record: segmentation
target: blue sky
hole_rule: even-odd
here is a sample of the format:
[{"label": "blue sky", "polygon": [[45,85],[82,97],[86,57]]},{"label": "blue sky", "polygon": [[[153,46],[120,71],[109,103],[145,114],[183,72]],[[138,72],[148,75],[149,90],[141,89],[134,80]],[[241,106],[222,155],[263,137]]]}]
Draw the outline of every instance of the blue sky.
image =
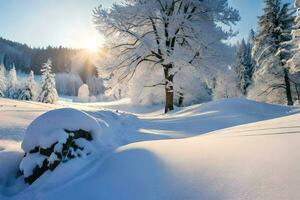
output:
[{"label": "blue sky", "polygon": [[[58,46],[60,45],[75,48],[86,48],[92,46],[96,42],[100,45],[103,43],[104,39],[94,28],[91,15],[92,9],[101,4],[107,7],[114,1],[111,0],[0,0],[0,36],[9,39],[30,45],[36,47],[49,46],[47,45]],[[242,19],[234,29],[240,32],[237,38],[233,39],[233,42],[243,37],[247,37],[250,29],[256,27],[257,16],[260,15],[263,7],[263,0],[229,0],[229,4],[241,11],[240,12]],[[284,0],[284,2],[292,2],[292,0]]]},{"label": "blue sky", "polygon": [[[233,38],[233,41],[239,40],[242,38],[247,38],[251,28],[256,29],[257,23],[257,16],[259,16],[262,14],[264,5],[264,0],[228,0],[230,5],[239,10],[240,12],[241,17],[241,21],[233,28],[238,31],[239,31],[239,35],[235,38]],[[292,3],[295,1],[291,0],[282,0],[283,3]]]}]

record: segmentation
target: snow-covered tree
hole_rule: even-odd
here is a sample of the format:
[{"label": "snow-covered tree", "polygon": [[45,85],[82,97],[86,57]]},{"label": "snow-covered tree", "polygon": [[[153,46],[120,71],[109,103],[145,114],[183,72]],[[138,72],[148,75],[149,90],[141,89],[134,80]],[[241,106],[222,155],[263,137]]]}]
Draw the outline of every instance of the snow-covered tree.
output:
[{"label": "snow-covered tree", "polygon": [[[224,29],[226,25],[230,27],[239,20],[239,16],[238,11],[229,6],[227,0],[201,0],[127,0],[122,4],[114,4],[112,8],[108,10],[100,8],[94,10],[95,23],[99,31],[107,37],[110,43],[109,47],[117,60],[113,64],[106,67],[105,71],[110,73],[110,76],[117,82],[130,80],[135,74],[139,67],[144,66],[151,69],[160,68],[163,77],[163,81],[153,85],[163,86],[165,95],[165,112],[173,110],[174,90],[174,80],[180,68],[189,65],[196,67],[206,67],[209,65],[199,65],[199,60],[210,58],[215,60],[222,58],[225,46],[222,41],[228,39],[233,33]],[[146,62],[146,66],[141,64]]]},{"label": "snow-covered tree", "polygon": [[218,73],[218,75],[216,79],[216,83],[215,87],[213,91],[213,97],[215,100],[219,99],[236,97],[241,95],[241,93],[238,87],[238,82],[237,80],[238,78],[236,74],[233,70],[229,69],[228,68],[227,72]]},{"label": "snow-covered tree", "polygon": [[300,83],[299,79],[300,75],[300,1],[296,0],[295,1],[295,8],[297,8],[297,14],[294,21],[294,24],[292,32],[292,39],[289,44],[290,44],[292,48],[291,48],[290,52],[291,56],[289,60],[287,62],[288,67],[291,74],[290,79],[295,89],[295,91],[298,101],[299,104],[300,100],[300,96],[299,91]]},{"label": "snow-covered tree", "polygon": [[276,50],[276,44],[278,44],[277,38],[278,18],[280,10],[280,0],[264,0],[265,4],[264,12],[262,16],[259,17],[258,27],[259,25],[258,31],[256,35],[253,50],[253,59],[254,57],[256,63],[256,67],[260,67],[264,63],[265,59],[269,57],[269,55],[273,55]]},{"label": "snow-covered tree", "polygon": [[275,103],[286,103],[289,105],[293,105],[292,95],[290,86],[289,69],[286,61],[291,57],[290,52],[291,46],[289,41],[291,40],[291,31],[294,19],[293,12],[289,4],[285,4],[282,6],[280,0],[265,0],[266,6],[264,10],[264,14],[259,18],[259,30],[256,36],[252,54],[255,60],[256,66],[254,76],[254,84],[249,95],[252,98],[259,100]]},{"label": "snow-covered tree", "polygon": [[104,94],[105,91],[103,79],[97,76],[90,76],[89,78],[88,76],[87,83],[89,90],[90,95],[97,96],[103,94]]},{"label": "snow-covered tree", "polygon": [[11,70],[10,70],[8,74],[7,89],[7,97],[10,98],[17,98],[17,86],[18,82],[16,70],[14,64]]},{"label": "snow-covered tree", "polygon": [[253,46],[255,41],[255,36],[256,34],[254,30],[252,28],[249,33],[248,40],[249,45],[250,44],[251,48],[251,50]]},{"label": "snow-covered tree", "polygon": [[57,73],[55,76],[56,87],[58,94],[66,95],[71,96],[77,96],[79,87],[83,84],[83,82],[79,75],[75,73]]},{"label": "snow-covered tree", "polygon": [[18,95],[18,99],[22,100],[26,100],[31,101],[35,99],[37,94],[36,95],[37,90],[36,87],[36,83],[34,79],[34,75],[33,71],[30,71],[30,73],[23,87],[21,88],[20,89],[20,93]]},{"label": "snow-covered tree", "polygon": [[243,39],[239,45],[236,53],[236,60],[234,64],[234,69],[237,74],[238,78],[238,86],[242,94],[245,95],[247,94],[247,90],[250,85],[252,82],[252,78],[253,64],[251,54],[251,43],[249,42],[246,43],[244,39]]},{"label": "snow-covered tree", "polygon": [[292,55],[292,56],[288,62],[292,72],[299,72],[300,70],[300,4],[295,1],[295,7],[297,7],[297,15],[295,19],[294,26],[292,32],[292,34],[293,38],[291,43],[293,44]]},{"label": "snow-covered tree", "polygon": [[48,61],[43,65],[41,70],[42,74],[41,79],[41,90],[39,95],[37,99],[39,102],[50,103],[54,103],[57,101],[58,97],[55,84],[55,76],[52,72],[52,63],[50,59],[48,59]]},{"label": "snow-covered tree", "polygon": [[0,97],[5,97],[6,91],[6,71],[4,65],[1,64],[0,67]]}]

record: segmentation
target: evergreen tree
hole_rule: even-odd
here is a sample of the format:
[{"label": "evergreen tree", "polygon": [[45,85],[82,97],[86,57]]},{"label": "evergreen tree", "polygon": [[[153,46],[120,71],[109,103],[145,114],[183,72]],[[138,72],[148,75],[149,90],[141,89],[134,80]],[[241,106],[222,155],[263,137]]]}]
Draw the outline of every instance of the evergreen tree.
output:
[{"label": "evergreen tree", "polygon": [[251,50],[254,44],[255,38],[255,31],[252,29],[251,28],[248,38],[248,43],[250,44]]},{"label": "evergreen tree", "polygon": [[264,13],[263,15],[259,17],[259,21],[258,23],[259,29],[257,35],[256,33],[255,41],[253,49],[253,55],[256,62],[256,66],[257,68],[263,65],[263,64],[267,58],[271,55],[275,53],[277,47],[275,46],[278,44],[277,29],[279,24],[278,22],[278,18],[280,10],[280,0],[264,0],[265,4]]},{"label": "evergreen tree", "polygon": [[34,79],[34,75],[33,71],[31,71],[25,83],[24,87],[20,89],[20,92],[18,96],[18,99],[23,100],[27,100],[31,101],[35,99],[36,93],[36,84]]},{"label": "evergreen tree", "polygon": [[48,60],[43,66],[41,70],[42,75],[41,80],[41,91],[39,95],[37,100],[40,102],[49,103],[54,103],[57,101],[58,97],[55,85],[55,76],[52,72],[52,63],[50,59],[48,59]]},{"label": "evergreen tree", "polygon": [[235,71],[237,74],[237,84],[240,91],[241,91],[242,95],[246,95],[247,93],[247,89],[250,85],[252,81],[252,66],[253,66],[251,54],[251,44],[248,42],[247,44],[244,39],[243,39],[239,45],[238,48],[236,55],[236,60],[234,66]]},{"label": "evergreen tree", "polygon": [[17,84],[18,80],[17,79],[17,75],[16,70],[14,64],[11,70],[10,70],[8,75],[7,90],[7,96],[8,98],[12,98],[15,99],[16,97],[17,88]]},{"label": "evergreen tree", "polygon": [[296,73],[296,72],[300,72],[300,2],[295,0],[295,7],[297,7],[297,16],[295,19],[292,35],[293,38],[291,42],[293,46],[292,53],[292,55],[289,61],[288,60],[289,67],[290,65],[291,72]]},{"label": "evergreen tree", "polygon": [[0,65],[0,97],[5,97],[6,89],[6,75],[4,65]]},{"label": "evergreen tree", "polygon": [[292,31],[294,20],[293,12],[290,7],[290,4],[284,4],[281,10],[279,17],[279,24],[280,29],[279,42],[278,49],[276,53],[276,55],[280,61],[280,65],[283,69],[284,77],[284,82],[283,86],[285,90],[286,94],[287,102],[288,105],[293,105],[293,101],[291,88],[290,81],[290,70],[289,66],[287,62],[292,56],[291,52],[292,46],[291,42],[289,41],[292,41]]},{"label": "evergreen tree", "polygon": [[249,73],[251,81],[251,85],[253,82],[253,76],[255,69],[255,61],[252,55],[252,50],[254,46],[255,38],[256,34],[254,30],[252,29],[251,28],[248,38],[248,47],[250,51],[251,61],[251,71]]},{"label": "evergreen tree", "polygon": [[291,31],[293,23],[293,12],[290,8],[290,4],[285,4],[281,6],[281,0],[265,0],[266,6],[264,10],[264,14],[259,18],[259,30],[255,38],[254,46],[252,52],[253,57],[255,61],[254,83],[249,96],[255,99],[275,103],[286,103],[289,105],[293,105],[292,95],[290,87],[289,71],[286,62],[291,55],[289,54],[291,46],[288,41],[291,40]]}]

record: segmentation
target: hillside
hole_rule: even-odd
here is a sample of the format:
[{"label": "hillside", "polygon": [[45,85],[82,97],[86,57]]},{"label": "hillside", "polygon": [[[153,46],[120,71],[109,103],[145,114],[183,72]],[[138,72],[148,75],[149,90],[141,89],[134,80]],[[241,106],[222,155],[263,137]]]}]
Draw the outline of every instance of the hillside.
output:
[{"label": "hillside", "polygon": [[[300,156],[298,149],[299,144],[299,120],[300,116],[295,108],[265,104],[242,99],[230,99],[184,108],[167,115],[161,115],[162,110],[158,107],[138,108],[130,105],[129,100],[123,100],[119,102],[83,104],[60,102],[56,105],[49,105],[37,103],[0,99],[0,163],[1,173],[0,180],[2,199],[68,199],[72,198],[81,199],[85,198],[90,199],[298,199],[300,195],[297,187],[300,183],[299,170],[300,164],[299,160]],[[105,121],[108,125],[105,129],[110,141],[115,144],[113,148],[81,160],[75,160],[64,164],[50,173],[45,174],[31,186],[24,185],[21,177],[15,180],[13,175],[16,171],[22,155],[20,145],[26,128],[33,119],[47,111],[62,107],[71,107],[84,110],[97,119]],[[123,113],[122,108],[127,110]]]},{"label": "hillside", "polygon": [[84,77],[95,73],[96,71],[94,64],[95,59],[96,61],[95,55],[91,56],[85,50],[81,49],[75,49],[65,48],[61,46],[59,47],[53,47],[49,46],[45,48],[37,48],[31,47],[27,45],[5,39],[0,37],[0,64],[3,63],[6,69],[10,69],[14,64],[18,71],[26,72],[27,74],[30,70],[34,70],[35,74],[40,74],[40,70],[42,65],[50,58],[53,63],[53,70],[55,73],[62,72],[75,72],[79,73]]}]

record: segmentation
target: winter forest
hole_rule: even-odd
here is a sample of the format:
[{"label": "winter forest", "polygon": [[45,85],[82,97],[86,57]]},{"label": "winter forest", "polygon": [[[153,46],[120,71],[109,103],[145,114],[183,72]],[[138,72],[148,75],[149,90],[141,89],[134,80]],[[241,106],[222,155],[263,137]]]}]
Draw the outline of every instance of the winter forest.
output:
[{"label": "winter forest", "polygon": [[[299,187],[300,99],[300,0],[246,0],[242,2],[237,0],[130,0],[114,1],[102,0],[46,1],[28,0],[28,5],[23,2],[0,0],[0,200],[37,199],[55,200],[66,199],[206,199],[210,200],[241,199],[300,199]],[[24,8],[30,6],[35,12]]]}]

